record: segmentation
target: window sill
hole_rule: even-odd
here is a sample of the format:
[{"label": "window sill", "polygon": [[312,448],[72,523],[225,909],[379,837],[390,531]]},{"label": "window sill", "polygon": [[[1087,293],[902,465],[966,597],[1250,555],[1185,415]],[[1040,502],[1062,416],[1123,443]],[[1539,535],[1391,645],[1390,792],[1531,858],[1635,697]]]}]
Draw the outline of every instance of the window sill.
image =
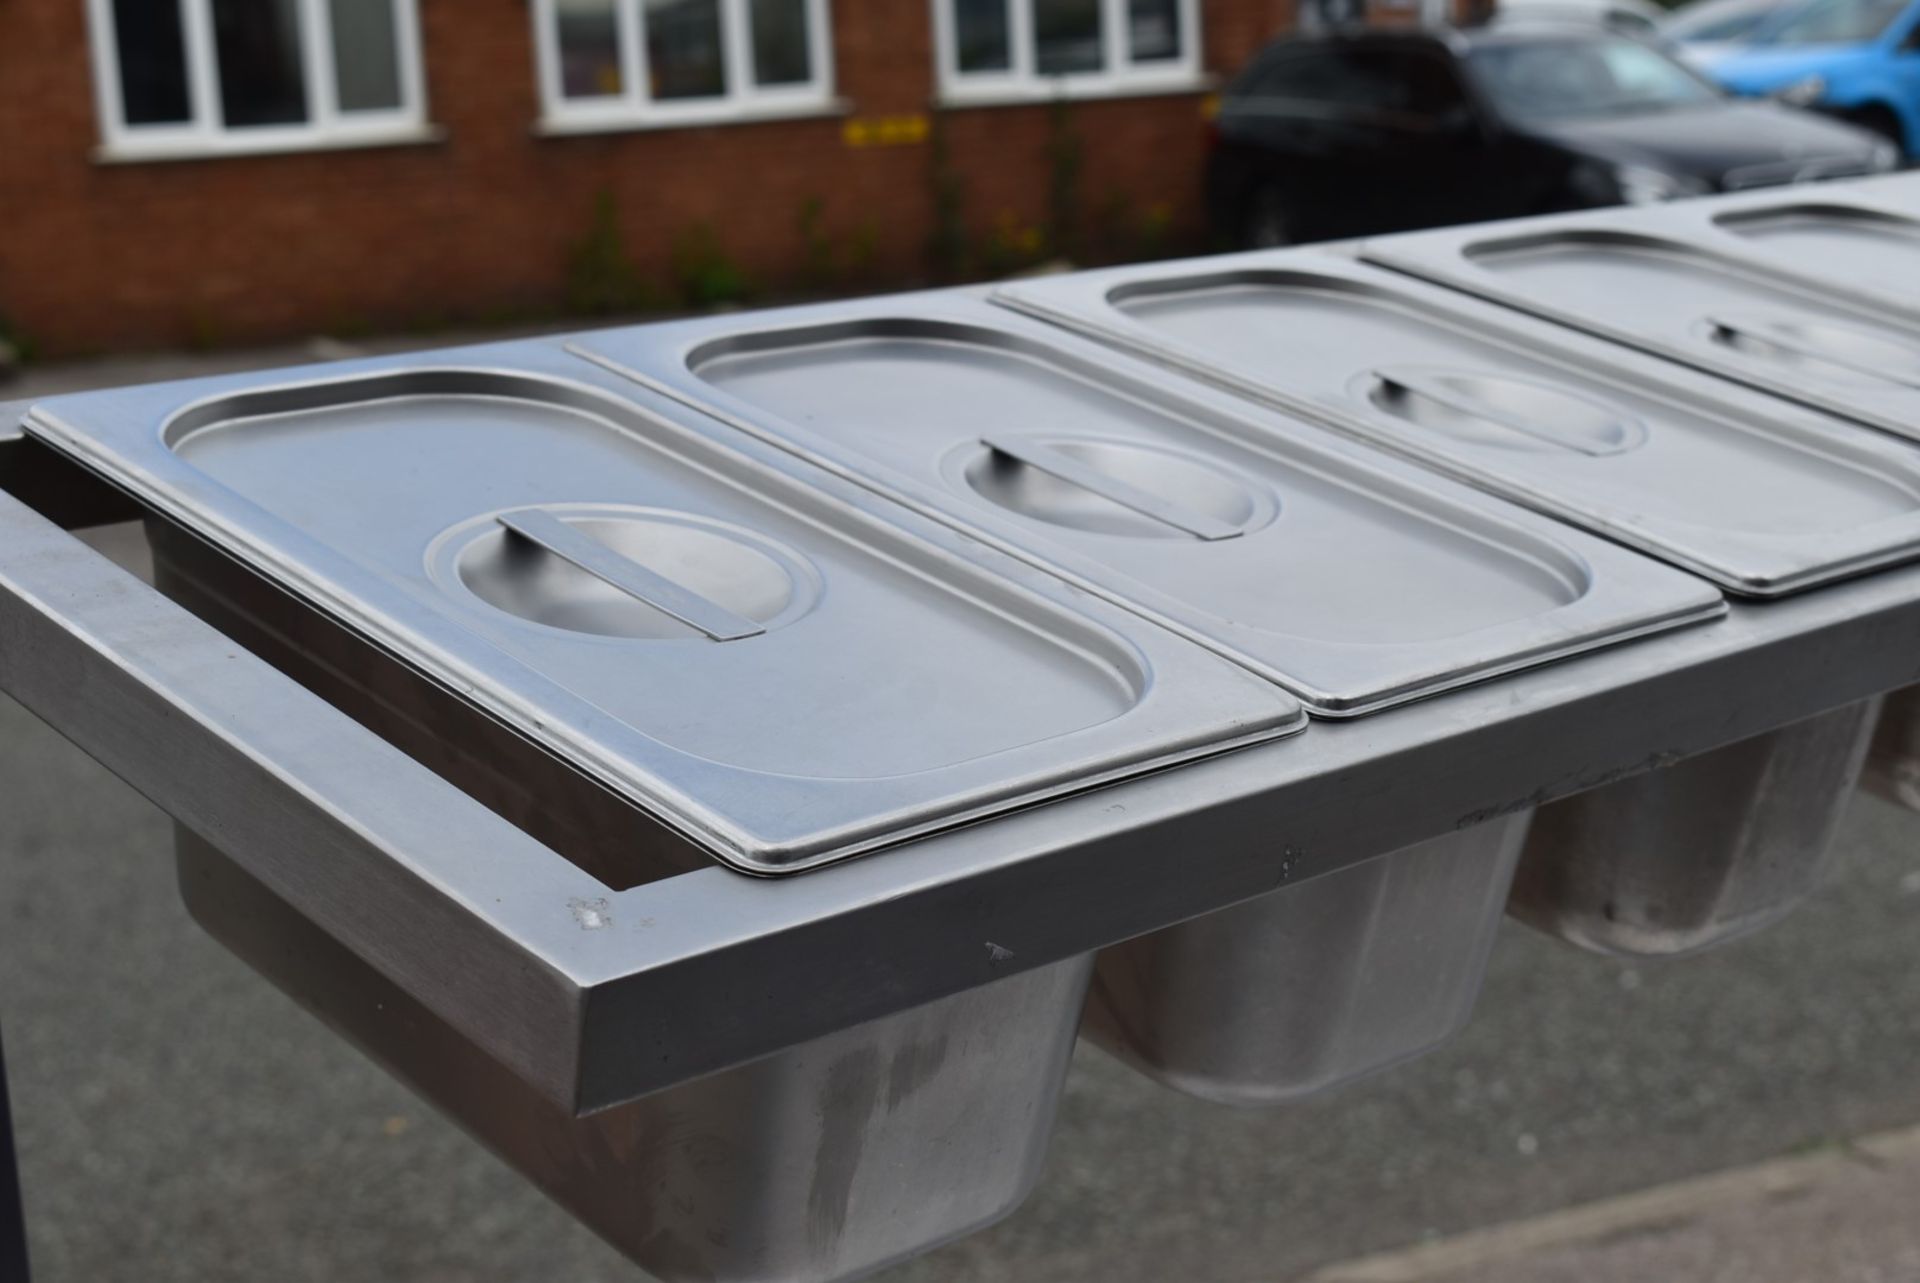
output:
[{"label": "window sill", "polygon": [[1045,104],[1062,99],[1070,101],[1194,95],[1211,92],[1219,87],[1220,78],[1210,73],[1182,73],[1162,77],[1080,81],[1065,77],[1054,80],[1037,80],[1018,84],[998,83],[978,86],[950,85],[943,88],[936,105],[944,109]]},{"label": "window sill", "polygon": [[722,103],[709,106],[642,112],[629,109],[542,117],[534,126],[536,136],[561,137],[761,123],[795,120],[839,118],[851,114],[852,103],[840,97],[783,103]]},{"label": "window sill", "polygon": [[92,155],[96,164],[115,165],[212,160],[231,158],[429,145],[443,142],[448,135],[444,127],[425,125],[362,133],[295,134],[285,132],[271,138],[252,139],[227,133],[203,139],[172,139],[162,142],[122,140],[97,146]]}]

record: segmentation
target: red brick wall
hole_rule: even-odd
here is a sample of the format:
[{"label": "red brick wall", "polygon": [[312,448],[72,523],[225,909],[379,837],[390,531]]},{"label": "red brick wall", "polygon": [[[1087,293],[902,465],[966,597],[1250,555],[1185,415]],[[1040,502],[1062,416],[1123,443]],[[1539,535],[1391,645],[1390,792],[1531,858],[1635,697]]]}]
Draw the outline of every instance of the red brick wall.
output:
[{"label": "red brick wall", "polygon": [[[624,252],[665,298],[673,289],[675,246],[700,226],[764,294],[821,278],[821,246],[829,246],[834,285],[904,284],[939,272],[927,249],[935,225],[932,145],[848,148],[839,118],[553,138],[533,134],[538,108],[527,0],[420,0],[430,119],[448,132],[442,143],[384,149],[132,164],[97,164],[92,74],[82,0],[0,0],[0,315],[47,354],[189,342],[227,342],[370,327],[479,321],[564,306],[569,250],[586,234],[599,192],[613,194]],[[1203,132],[1199,94],[1073,103],[1064,119],[1082,154],[1073,245],[1085,256],[1152,250],[1196,233]],[[940,118],[976,272],[1000,265],[995,250],[1024,253],[1047,226],[1059,120],[1047,106],[956,108]],[[926,0],[833,0],[837,90],[859,117],[925,112],[934,93],[931,21]],[[1207,67],[1228,73],[1292,18],[1293,0],[1201,0]],[[801,211],[817,200],[821,212],[810,256]]]}]

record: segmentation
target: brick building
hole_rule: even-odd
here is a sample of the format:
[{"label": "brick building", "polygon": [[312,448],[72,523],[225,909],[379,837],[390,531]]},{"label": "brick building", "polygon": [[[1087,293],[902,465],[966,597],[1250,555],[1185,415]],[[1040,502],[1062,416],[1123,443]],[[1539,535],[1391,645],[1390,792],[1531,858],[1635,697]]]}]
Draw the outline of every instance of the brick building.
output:
[{"label": "brick building", "polygon": [[1196,236],[1207,87],[1292,22],[1294,0],[0,0],[0,317],[43,354],[509,318],[563,310],[617,310],[758,291],[848,289],[989,272],[1058,248],[1091,260],[1177,248]]}]

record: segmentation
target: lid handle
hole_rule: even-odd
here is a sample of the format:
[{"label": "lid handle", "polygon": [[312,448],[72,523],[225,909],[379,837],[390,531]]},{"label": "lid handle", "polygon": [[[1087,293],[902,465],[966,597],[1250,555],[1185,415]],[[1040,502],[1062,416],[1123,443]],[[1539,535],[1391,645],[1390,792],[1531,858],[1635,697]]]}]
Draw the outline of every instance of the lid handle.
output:
[{"label": "lid handle", "polygon": [[1777,325],[1764,322],[1741,322],[1710,314],[1704,319],[1718,341],[1735,347],[1742,340],[1774,348],[1808,360],[1815,361],[1878,380],[1916,387],[1915,380],[1834,351],[1819,342],[1799,337]]},{"label": "lid handle", "polygon": [[496,519],[505,529],[637,600],[701,632],[711,640],[724,642],[762,635],[765,628],[619,554],[545,511],[527,509],[501,515]]},{"label": "lid handle", "polygon": [[981,444],[995,452],[1166,525],[1208,541],[1222,540],[1242,535],[1241,528],[1170,501],[1090,467],[1049,446],[1032,441],[1015,443],[999,438],[981,438]]},{"label": "lid handle", "polygon": [[1555,447],[1596,457],[1611,452],[1570,439],[1538,426],[1519,416],[1449,386],[1444,381],[1409,372],[1376,370],[1373,375],[1388,390],[1400,395],[1418,397],[1459,415],[1509,430]]}]

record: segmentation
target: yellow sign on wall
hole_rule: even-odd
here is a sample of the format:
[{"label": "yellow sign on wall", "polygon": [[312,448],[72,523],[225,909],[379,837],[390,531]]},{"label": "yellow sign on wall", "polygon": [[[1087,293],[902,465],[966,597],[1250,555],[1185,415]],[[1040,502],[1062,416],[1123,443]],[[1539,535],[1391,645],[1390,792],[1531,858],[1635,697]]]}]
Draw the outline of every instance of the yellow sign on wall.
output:
[{"label": "yellow sign on wall", "polygon": [[923,144],[930,134],[930,122],[924,114],[893,116],[857,117],[848,119],[843,125],[843,140],[848,147],[858,148]]}]

